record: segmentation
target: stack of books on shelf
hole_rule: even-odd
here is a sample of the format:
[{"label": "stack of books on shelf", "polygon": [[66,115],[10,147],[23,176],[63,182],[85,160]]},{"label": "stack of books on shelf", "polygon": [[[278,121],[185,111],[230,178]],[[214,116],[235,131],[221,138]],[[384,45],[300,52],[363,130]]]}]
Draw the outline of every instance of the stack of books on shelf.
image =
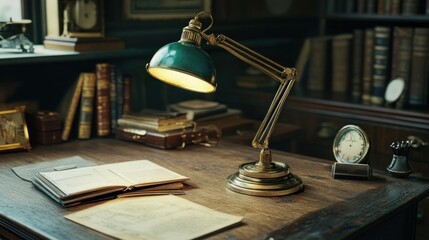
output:
[{"label": "stack of books on shelf", "polygon": [[68,51],[82,52],[95,51],[105,51],[120,50],[125,48],[125,44],[121,39],[113,37],[99,37],[95,38],[93,37],[81,38],[58,36],[46,36],[44,42],[44,47],[47,49],[59,50]]},{"label": "stack of books on shelf", "polygon": [[[388,104],[397,108],[426,108],[429,103],[429,82],[428,78],[429,58],[429,28],[415,28],[398,26],[394,27],[382,26],[377,26],[373,28],[356,29],[351,33],[347,33],[330,36],[319,37],[310,39],[310,53],[308,53],[308,66],[309,76],[305,83],[306,88],[311,91],[330,92],[334,98],[342,95],[347,96],[353,96],[352,100],[366,104],[381,106]],[[401,78],[406,87],[395,90],[403,92],[394,102],[386,102],[386,90],[391,80]]]},{"label": "stack of books on shelf", "polygon": [[95,135],[101,137],[109,136],[115,132],[117,120],[122,114],[131,112],[131,95],[132,77],[127,74],[123,74],[120,68],[113,64],[107,63],[100,63],[95,66],[94,72],[81,72],[76,82],[64,97],[58,108],[63,120],[63,130],[60,138],[65,142],[69,139],[72,132],[76,129],[78,139],[88,139]]}]

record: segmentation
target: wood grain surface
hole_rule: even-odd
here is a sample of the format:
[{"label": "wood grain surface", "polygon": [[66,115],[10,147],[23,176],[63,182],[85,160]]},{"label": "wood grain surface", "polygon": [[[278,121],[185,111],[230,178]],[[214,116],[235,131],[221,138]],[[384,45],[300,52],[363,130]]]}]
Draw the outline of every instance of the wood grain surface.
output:
[{"label": "wood grain surface", "polygon": [[279,197],[256,197],[239,194],[226,189],[226,177],[238,170],[238,165],[245,162],[257,160],[259,153],[257,149],[225,142],[221,142],[217,147],[209,148],[197,145],[188,146],[184,149],[162,150],[138,144],[111,139],[100,139],[85,141],[76,141],[50,146],[36,146],[29,152],[3,153],[0,157],[0,225],[15,229],[22,232],[22,236],[30,238],[71,239],[101,239],[109,237],[64,219],[64,215],[100,203],[94,203],[68,208],[64,208],[33,187],[31,183],[20,179],[13,172],[11,168],[22,165],[52,160],[77,155],[100,164],[143,159],[147,159],[186,176],[191,179],[185,195],[181,197],[216,210],[245,217],[242,224],[213,234],[207,237],[214,239],[286,239],[310,239],[314,238],[337,239],[366,235],[374,227],[378,228],[395,216],[405,215],[399,219],[410,220],[408,208],[413,212],[418,201],[429,194],[429,182],[411,177],[407,179],[396,179],[377,171],[373,180],[342,180],[332,179],[330,174],[331,162],[273,150],[273,160],[288,163],[293,173],[301,177],[305,185],[304,191],[291,195]]}]

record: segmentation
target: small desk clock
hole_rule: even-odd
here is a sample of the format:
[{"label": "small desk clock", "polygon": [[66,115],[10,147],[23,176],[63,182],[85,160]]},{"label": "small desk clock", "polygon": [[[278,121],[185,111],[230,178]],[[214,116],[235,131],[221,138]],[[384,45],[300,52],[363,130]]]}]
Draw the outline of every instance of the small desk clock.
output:
[{"label": "small desk clock", "polygon": [[104,0],[67,0],[64,2],[63,17],[63,36],[80,38],[81,37],[104,37]]},{"label": "small desk clock", "polygon": [[332,167],[332,178],[348,178],[369,179],[372,175],[372,171],[368,163],[367,158],[368,152],[370,145],[367,134],[358,126],[354,125],[346,125],[340,129],[334,139],[333,146],[333,153],[336,161]]}]

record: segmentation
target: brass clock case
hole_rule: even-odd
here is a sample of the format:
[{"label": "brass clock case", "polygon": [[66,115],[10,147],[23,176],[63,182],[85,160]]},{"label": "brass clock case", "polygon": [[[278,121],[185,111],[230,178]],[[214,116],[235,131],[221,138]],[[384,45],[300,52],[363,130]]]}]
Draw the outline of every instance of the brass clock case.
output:
[{"label": "brass clock case", "polygon": [[81,37],[104,37],[104,0],[65,0],[63,6],[63,36],[80,38]]},{"label": "brass clock case", "polygon": [[340,129],[334,139],[333,146],[333,153],[335,158],[337,162],[343,163],[354,164],[365,163],[366,159],[369,149],[370,145],[367,134],[358,126],[354,125],[347,125]]}]

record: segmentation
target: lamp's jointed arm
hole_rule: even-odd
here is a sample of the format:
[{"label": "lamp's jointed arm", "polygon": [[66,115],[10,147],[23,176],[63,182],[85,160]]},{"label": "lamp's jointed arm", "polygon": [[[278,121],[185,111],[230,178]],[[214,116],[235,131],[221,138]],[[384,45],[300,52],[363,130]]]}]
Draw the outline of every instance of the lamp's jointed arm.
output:
[{"label": "lamp's jointed arm", "polygon": [[292,88],[296,77],[296,70],[293,68],[286,68],[273,61],[229,38],[222,34],[216,37],[214,34],[207,35],[203,33],[202,36],[209,44],[218,46],[226,50],[238,58],[280,82],[280,85],[275,95],[267,113],[260,126],[252,142],[252,146],[256,148],[268,149],[269,144],[269,140],[284,104],[284,103]]},{"label": "lamp's jointed arm", "polygon": [[[240,165],[239,171],[227,177],[227,188],[233,191],[245,194],[259,196],[279,196],[293,193],[303,189],[303,182],[299,177],[291,173],[286,163],[272,161],[269,141],[284,104],[295,82],[296,72],[295,68],[286,68],[223,35],[205,34],[212,25],[214,20],[209,12],[200,12],[183,28],[181,37],[178,42],[167,44],[157,51],[147,66],[148,72],[158,79],[174,86],[189,90],[205,93],[216,91],[215,70],[212,60],[201,48],[201,40],[206,40],[209,44],[221,47],[238,58],[278,81],[280,84],[267,113],[252,142],[252,147],[260,149],[259,161],[245,163]],[[202,29],[201,16],[207,15],[211,21],[207,28]]]}]

